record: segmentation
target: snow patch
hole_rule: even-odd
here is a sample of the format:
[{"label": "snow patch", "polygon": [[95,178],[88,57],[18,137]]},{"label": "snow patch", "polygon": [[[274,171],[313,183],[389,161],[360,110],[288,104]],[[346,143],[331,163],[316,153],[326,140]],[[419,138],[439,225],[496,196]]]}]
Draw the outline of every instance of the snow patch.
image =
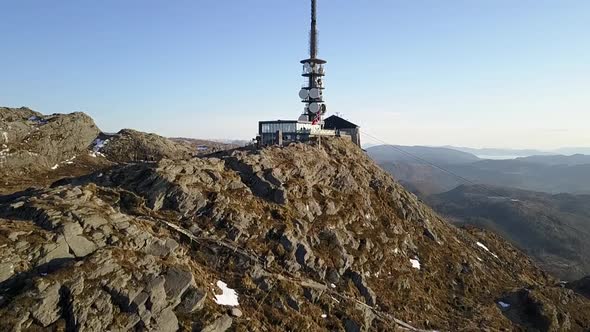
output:
[{"label": "snow patch", "polygon": [[483,244],[479,242],[475,243],[480,247],[489,252],[490,250]]},{"label": "snow patch", "polygon": [[101,153],[101,149],[109,142],[109,139],[103,140],[99,138],[96,138],[91,145],[91,151],[89,154],[90,156],[95,158],[99,156],[103,156],[105,155]]},{"label": "snow patch", "polygon": [[52,170],[56,170],[59,166],[59,164],[56,164],[52,167],[51,168]]},{"label": "snow patch", "polygon": [[496,258],[499,258],[496,254],[492,253],[485,245],[480,242],[475,243],[480,247],[482,248]]},{"label": "snow patch", "polygon": [[336,288],[336,285],[332,283],[330,285],[331,288]]},{"label": "snow patch", "polygon": [[327,314],[323,314],[322,313],[321,318],[327,318]]},{"label": "snow patch", "polygon": [[215,302],[220,305],[231,306],[239,306],[238,297],[236,291],[232,289],[227,287],[227,284],[220,280],[218,280],[216,284],[221,290],[223,294],[215,295]]},{"label": "snow patch", "polygon": [[47,120],[40,118],[36,116],[31,116],[31,117],[27,119],[32,122],[33,122],[38,125],[42,125],[47,123]]},{"label": "snow patch", "polygon": [[510,307],[511,305],[508,303],[501,301],[499,301],[498,304],[499,305],[504,309],[506,309]]},{"label": "snow patch", "polygon": [[421,266],[421,265],[418,259],[410,259],[410,262],[413,268],[420,270]]},{"label": "snow patch", "polygon": [[68,164],[72,164],[74,163],[73,160],[76,159],[76,156],[73,156],[73,157],[62,162],[63,165],[63,163]]}]

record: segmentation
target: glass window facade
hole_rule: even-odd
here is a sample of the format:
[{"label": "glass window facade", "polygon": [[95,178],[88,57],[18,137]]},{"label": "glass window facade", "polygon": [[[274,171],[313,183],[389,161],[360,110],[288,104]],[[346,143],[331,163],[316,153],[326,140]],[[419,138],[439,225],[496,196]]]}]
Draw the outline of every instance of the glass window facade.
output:
[{"label": "glass window facade", "polygon": [[260,132],[261,130],[260,134],[271,133],[275,133],[280,130],[284,133],[295,133],[297,130],[297,124],[294,122],[271,122],[269,123],[261,123]]}]

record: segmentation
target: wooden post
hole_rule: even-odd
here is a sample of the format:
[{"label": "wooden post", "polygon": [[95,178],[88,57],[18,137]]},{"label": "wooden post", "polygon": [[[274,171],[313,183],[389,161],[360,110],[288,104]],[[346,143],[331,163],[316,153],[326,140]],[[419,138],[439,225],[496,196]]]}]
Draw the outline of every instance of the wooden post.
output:
[{"label": "wooden post", "polygon": [[276,139],[277,144],[282,147],[283,145],[283,139],[282,130],[278,130],[276,133],[277,136]]}]

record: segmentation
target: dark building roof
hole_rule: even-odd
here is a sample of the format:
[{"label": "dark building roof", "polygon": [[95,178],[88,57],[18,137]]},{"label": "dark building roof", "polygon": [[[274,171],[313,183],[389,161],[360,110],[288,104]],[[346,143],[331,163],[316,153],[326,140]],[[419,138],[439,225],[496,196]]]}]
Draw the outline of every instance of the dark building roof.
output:
[{"label": "dark building roof", "polygon": [[327,129],[347,129],[358,128],[359,126],[344,119],[338,116],[334,115],[332,115],[324,120],[324,128]]}]

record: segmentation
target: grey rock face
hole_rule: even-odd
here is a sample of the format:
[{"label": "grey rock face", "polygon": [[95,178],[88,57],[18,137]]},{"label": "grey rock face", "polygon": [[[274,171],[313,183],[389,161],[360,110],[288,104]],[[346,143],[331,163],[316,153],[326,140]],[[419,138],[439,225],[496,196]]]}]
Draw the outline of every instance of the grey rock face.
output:
[{"label": "grey rock face", "polygon": [[123,129],[109,139],[108,143],[99,151],[104,154],[110,160],[117,162],[154,161],[158,161],[165,158],[170,159],[175,159],[188,158],[197,153],[190,145],[176,142],[164,137],[154,134],[141,132],[130,129]]},{"label": "grey rock face", "polygon": [[365,298],[365,302],[370,306],[374,306],[376,302],[376,296],[374,292],[367,284],[362,275],[355,271],[348,270],[346,274],[353,282],[361,294]]},{"label": "grey rock face", "polygon": [[56,244],[49,243],[44,246],[42,252],[42,257],[38,263],[43,264],[49,263],[55,260],[66,259],[75,257],[69,252],[69,247],[67,243],[63,237],[59,237]]},{"label": "grey rock face", "polygon": [[103,331],[113,323],[114,314],[110,296],[102,290],[96,288],[84,293],[71,294],[69,307],[70,313],[66,316],[69,317],[68,325],[75,330],[84,331],[93,331],[98,332]]},{"label": "grey rock face", "polygon": [[239,317],[238,318],[242,316],[243,314],[241,310],[237,308],[233,308],[229,310],[231,311],[230,312],[231,316],[235,317]]},{"label": "grey rock face", "polygon": [[165,277],[157,277],[149,283],[145,290],[149,295],[147,308],[148,307],[152,313],[159,314],[167,305],[165,288],[164,287],[165,281]]},{"label": "grey rock face", "polygon": [[155,323],[150,330],[154,331],[163,332],[174,332],[178,331],[179,327],[178,320],[176,316],[171,308],[165,308],[155,319]]},{"label": "grey rock face", "polygon": [[76,257],[82,257],[86,256],[95,251],[97,247],[94,242],[87,239],[83,236],[75,236],[71,237],[66,237],[66,241],[72,251]]},{"label": "grey rock face", "polygon": [[0,283],[10,278],[14,273],[14,264],[10,262],[2,262],[4,263],[0,263]]},{"label": "grey rock face", "polygon": [[228,330],[231,326],[233,322],[232,318],[229,315],[225,314],[217,319],[213,322],[202,329],[201,332],[224,332]]},{"label": "grey rock face", "polygon": [[0,178],[26,172],[45,172],[55,165],[82,153],[87,153],[87,148],[98,135],[99,131],[91,118],[83,113],[60,114],[45,116],[25,108],[15,109],[0,107],[0,158]]},{"label": "grey rock face", "polygon": [[176,308],[177,311],[183,313],[191,313],[202,309],[205,303],[206,297],[206,293],[194,288],[189,288],[184,294],[180,303]]},{"label": "grey rock face", "polygon": [[164,286],[166,294],[170,302],[175,306],[180,302],[181,297],[188,288],[195,283],[193,275],[190,271],[185,271],[174,267],[169,269],[165,276],[165,282]]},{"label": "grey rock face", "polygon": [[61,286],[58,282],[54,284],[49,286],[39,294],[39,301],[31,310],[31,315],[41,326],[46,327],[58,320],[60,316],[60,309],[58,305],[60,298],[60,292]]},{"label": "grey rock face", "polygon": [[178,247],[178,243],[171,239],[159,239],[152,243],[146,248],[146,252],[152,255],[157,256],[166,256],[170,254]]}]

